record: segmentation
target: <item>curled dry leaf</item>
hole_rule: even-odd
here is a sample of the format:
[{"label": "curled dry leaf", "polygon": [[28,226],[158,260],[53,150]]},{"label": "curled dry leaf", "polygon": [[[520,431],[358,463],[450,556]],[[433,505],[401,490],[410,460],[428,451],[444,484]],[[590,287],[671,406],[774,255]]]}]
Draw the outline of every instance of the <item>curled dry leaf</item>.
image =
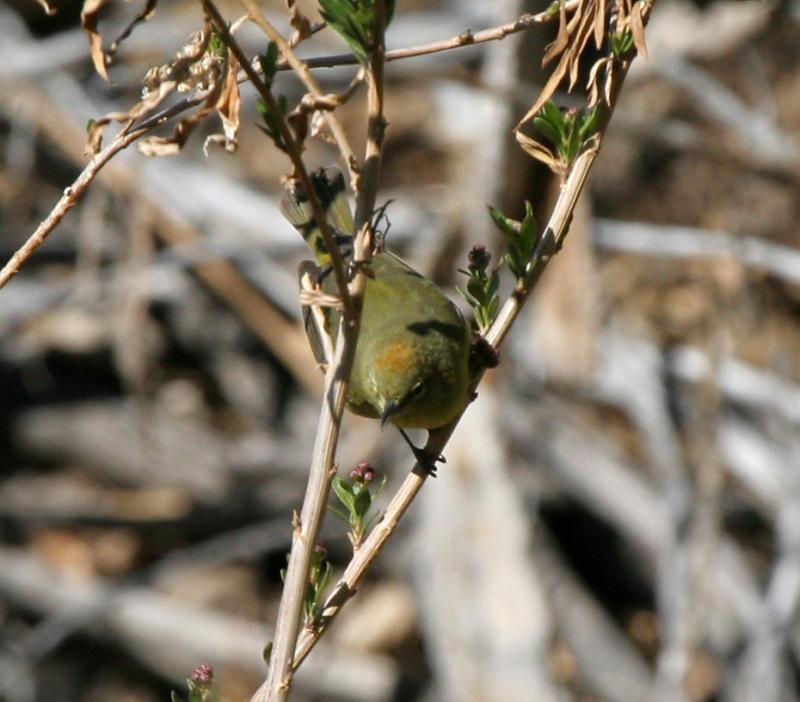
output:
[{"label": "curled dry leaf", "polygon": [[57,12],[56,8],[51,5],[47,0],[37,0],[38,4],[42,7],[44,11],[48,16],[54,16]]},{"label": "curled dry leaf", "polygon": [[515,131],[515,137],[522,149],[532,157],[548,166],[553,171],[559,173],[560,169],[558,160],[549,148],[520,131],[519,126]]},{"label": "curled dry leaf", "polygon": [[631,10],[630,17],[630,27],[633,38],[634,44],[638,53],[645,58],[649,58],[649,55],[645,39],[643,11],[643,6],[642,2],[635,2]]},{"label": "curled dry leaf", "polygon": [[569,91],[577,84],[581,58],[589,41],[592,36],[598,49],[602,47],[605,41],[606,31],[607,0],[579,0],[575,6],[573,15],[567,20],[567,2],[561,0],[559,7],[559,28],[556,40],[547,47],[542,63],[545,65],[560,56],[559,60],[538,98],[519,123],[521,125],[533,118],[541,108],[553,95],[565,76],[569,75]]},{"label": "curled dry leaf", "polygon": [[96,120],[91,120],[87,128],[87,150],[93,153],[99,152],[102,144],[102,137],[106,126],[113,121],[120,123],[130,122],[144,116],[156,108],[175,88],[175,83],[165,83],[156,91],[150,93],[127,112],[119,111],[109,113]]},{"label": "curled dry leaf", "polygon": [[238,147],[237,135],[240,124],[241,98],[237,76],[239,63],[233,53],[229,51],[228,58],[228,65],[224,85],[215,107],[221,119],[223,128],[223,134],[216,134],[208,136],[204,144],[203,149],[206,156],[208,148],[211,144],[218,144],[224,147],[227,152],[234,153]]},{"label": "curled dry leaf", "polygon": [[99,15],[103,7],[107,4],[109,0],[85,0],[81,13],[81,22],[83,29],[87,32],[89,39],[90,53],[95,69],[101,77],[110,83],[110,78],[108,74],[108,56],[104,51],[102,45],[102,38],[98,30]]},{"label": "curled dry leaf", "polygon": [[[138,145],[139,151],[146,156],[158,157],[175,155],[182,149],[191,133],[197,125],[216,110],[222,93],[222,86],[226,82],[223,78],[228,74],[224,69],[223,76],[206,88],[206,97],[203,105],[193,113],[178,122],[171,137],[149,137],[141,140]],[[228,65],[227,60],[225,64],[226,69]]]},{"label": "curled dry leaf", "polygon": [[599,50],[602,46],[603,40],[605,35],[606,19],[606,15],[607,9],[606,4],[606,0],[598,0],[598,5],[597,10],[594,15],[594,33],[595,45]]},{"label": "curled dry leaf", "polygon": [[[104,6],[108,4],[110,0],[85,0],[82,8],[81,17],[82,26],[89,36],[90,54],[96,70],[106,81],[110,82],[108,71],[108,66],[122,42],[129,36],[136,25],[149,19],[155,10],[158,0],[146,0],[143,8],[128,24],[113,42],[107,52],[103,49],[101,36],[98,30],[99,16]],[[37,0],[42,4],[49,7],[46,0]]]},{"label": "curled dry leaf", "polygon": [[559,3],[559,25],[556,39],[546,47],[542,61],[542,65],[545,66],[553,60],[557,56],[561,54],[568,45],[569,35],[567,26],[566,7],[566,3],[563,1]]},{"label": "curled dry leaf", "polygon": [[[136,103],[127,113],[120,111],[109,113],[98,119],[90,121],[87,129],[88,133],[87,146],[90,151],[96,153],[100,150],[102,138],[106,126],[113,121],[120,123],[132,122],[143,117],[159,107],[164,100],[175,92],[187,92],[193,89],[197,91],[199,99],[204,100],[208,94],[214,93],[214,104],[219,96],[219,89],[224,72],[225,60],[218,56],[210,56],[206,53],[211,35],[210,27],[206,26],[203,30],[194,34],[187,45],[181,48],[172,62],[163,66],[151,68],[145,76],[141,102]],[[193,126],[179,124],[173,137],[176,144],[183,144]]]},{"label": "curled dry leaf", "polygon": [[297,6],[296,0],[287,0],[288,8],[290,12],[290,24],[294,31],[289,43],[293,47],[305,39],[309,38],[312,34],[310,21],[300,10]]}]

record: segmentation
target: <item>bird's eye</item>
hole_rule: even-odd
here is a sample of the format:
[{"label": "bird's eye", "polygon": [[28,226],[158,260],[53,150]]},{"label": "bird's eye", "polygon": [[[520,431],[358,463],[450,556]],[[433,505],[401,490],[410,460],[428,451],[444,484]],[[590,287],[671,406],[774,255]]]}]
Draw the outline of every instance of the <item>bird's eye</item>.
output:
[{"label": "bird's eye", "polygon": [[424,389],[424,385],[421,383],[417,383],[411,388],[410,395],[412,397],[417,397],[421,395]]}]

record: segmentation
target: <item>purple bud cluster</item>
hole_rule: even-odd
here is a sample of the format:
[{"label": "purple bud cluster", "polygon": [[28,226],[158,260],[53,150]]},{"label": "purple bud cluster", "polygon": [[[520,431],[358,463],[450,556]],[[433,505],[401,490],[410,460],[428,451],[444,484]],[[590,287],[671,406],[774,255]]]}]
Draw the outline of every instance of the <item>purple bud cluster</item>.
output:
[{"label": "purple bud cluster", "polygon": [[491,260],[491,254],[485,245],[481,244],[477,244],[471,248],[468,254],[468,267],[471,269],[483,271],[487,268]]},{"label": "purple bud cluster", "polygon": [[376,473],[371,463],[365,460],[361,460],[351,472],[350,477],[355,481],[363,483],[371,482],[375,477]]}]

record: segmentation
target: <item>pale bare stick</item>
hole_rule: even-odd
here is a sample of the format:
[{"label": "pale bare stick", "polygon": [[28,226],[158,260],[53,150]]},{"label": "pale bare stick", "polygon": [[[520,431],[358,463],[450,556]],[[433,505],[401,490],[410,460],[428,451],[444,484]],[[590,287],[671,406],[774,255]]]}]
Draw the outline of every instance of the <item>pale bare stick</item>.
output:
[{"label": "pale bare stick", "polygon": [[[508,36],[557,19],[559,15],[546,10],[535,14],[526,13],[512,22],[475,32],[469,29],[451,38],[426,44],[386,51],[384,60],[388,62],[427,55],[487,42],[501,40]],[[352,54],[338,54],[334,55],[301,59],[308,68],[327,68],[345,65],[357,65],[359,60]],[[578,0],[568,0],[566,7],[568,13],[578,6]],[[294,67],[287,63],[281,62],[278,66],[278,70],[288,70]]]},{"label": "pale bare stick", "polygon": [[[262,12],[258,4],[253,0],[239,0],[247,10],[252,20],[264,33],[267,37],[277,45],[282,57],[286,60],[289,66],[302,81],[314,98],[319,99],[325,98],[325,93],[317,80],[313,75],[306,64],[299,58],[290,44],[277,30]],[[351,183],[355,184],[358,182],[356,165],[357,161],[344,129],[337,116],[331,110],[324,110],[323,114],[350,174]]]},{"label": "pale bare stick", "polygon": [[317,539],[328,496],[334,461],[359,329],[361,304],[365,279],[363,271],[357,274],[349,288],[341,253],[335,241],[318,196],[302,160],[301,150],[272,93],[260,78],[228,29],[227,24],[211,0],[201,0],[203,7],[227,45],[237,58],[257,91],[275,116],[278,129],[294,168],[295,175],[303,185],[317,225],[321,230],[327,246],[343,307],[342,324],[333,359],[325,375],[325,392],[320,412],[303,506],[300,517],[295,516],[291,555],[287,570],[276,627],[276,635],[268,679],[256,696],[275,693],[270,699],[287,699],[291,684],[291,665],[309,573],[311,556]]},{"label": "pale bare stick", "polygon": [[[532,259],[531,265],[524,280],[507,299],[484,338],[496,349],[500,348],[550,259],[559,251],[567,234],[574,209],[598,152],[600,141],[613,111],[630,63],[629,59],[623,61],[619,71],[613,76],[606,113],[599,126],[595,147],[584,151],[573,163]],[[322,606],[320,620],[313,629],[306,628],[299,640],[295,652],[294,669],[300,666],[331,621],[355,592],[365,574],[393,533],[427,478],[427,471],[417,463],[401,485],[388,506],[382,520],[375,526],[349,563],[337,584]],[[431,432],[424,450],[429,455],[440,455],[461,418],[461,414],[447,425]],[[476,388],[482,378],[482,373],[474,381],[472,391]]]},{"label": "pale bare stick", "polygon": [[294,168],[295,175],[301,183],[306,193],[315,221],[321,232],[331,259],[331,264],[339,293],[346,310],[349,306],[348,287],[344,261],[340,249],[336,244],[334,235],[327,221],[324,210],[302,159],[302,149],[285,119],[276,99],[268,87],[261,79],[242,49],[229,30],[227,22],[211,0],[200,0],[202,6],[225,41],[226,45],[235,56],[252,84],[266,104],[271,113],[276,116],[277,125],[288,155]]},{"label": "pale bare stick", "polygon": [[202,102],[206,95],[184,100],[160,112],[134,126],[130,123],[126,124],[112,142],[92,158],[72,184],[65,189],[62,196],[47,216],[28,239],[12,256],[0,271],[0,288],[6,285],[38,248],[43,244],[47,237],[61,221],[68,211],[73,208],[104,166],[118,153],[153,129],[180,113]]},{"label": "pale bare stick", "polygon": [[[311,470],[300,517],[296,525],[280,603],[267,679],[252,697],[252,702],[285,702],[290,694],[294,669],[295,650],[300,632],[300,619],[308,581],[310,565],[325,513],[332,479],[337,470],[333,462],[338,435],[338,425],[346,396],[344,392],[333,394],[337,386],[333,386],[330,394],[325,399],[315,444]],[[372,257],[373,239],[371,220],[376,200],[382,157],[385,127],[383,93],[385,2],[375,4],[376,41],[371,50],[367,66],[368,94],[367,140],[364,163],[360,173],[361,186],[358,193],[354,223],[356,233],[353,258],[357,265],[357,273],[350,285],[351,310],[345,310],[337,342],[334,361],[328,371],[332,379],[338,377],[340,365],[351,369],[355,345],[348,346],[347,338],[357,339],[360,325],[360,308],[367,281],[366,269]],[[324,424],[329,404],[339,411],[336,424]],[[248,6],[250,0],[241,0]]]}]

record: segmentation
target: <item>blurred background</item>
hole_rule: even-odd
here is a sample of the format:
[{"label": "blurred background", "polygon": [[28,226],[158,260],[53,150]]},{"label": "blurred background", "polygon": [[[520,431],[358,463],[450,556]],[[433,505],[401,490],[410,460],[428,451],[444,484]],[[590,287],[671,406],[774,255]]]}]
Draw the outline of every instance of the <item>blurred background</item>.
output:
[{"label": "blurred background", "polygon": [[[554,700],[787,702],[800,699],[800,246],[800,2],[658,0],[647,32],[650,60],[636,60],[563,251],[553,262],[446,451],[447,462],[427,485],[358,593],[303,667],[296,681],[296,700],[447,702]],[[275,617],[293,510],[300,506],[316,423],[321,380],[300,331],[295,272],[305,247],[278,213],[279,179],[289,166],[258,129],[253,90],[245,86],[238,154],[201,150],[213,120],[197,129],[179,156],[149,160],[131,148],[116,159],[0,296],[0,698],[13,702],[153,702],[166,700],[199,663],[212,663],[224,698],[245,701],[266,672],[261,655]],[[498,42],[392,63],[387,70],[388,141],[381,201],[391,198],[389,245],[452,292],[469,247],[480,241],[503,253],[485,210],[489,202],[518,217],[527,198],[544,221],[559,182],[520,153],[510,133],[544,81],[539,59],[555,28],[548,26]],[[91,67],[78,1],[60,0],[51,18],[33,0],[7,0],[0,8],[0,255],[4,263],[35,228],[84,165],[86,121],[136,103],[146,69],[167,62],[202,22],[198,2],[162,0],[153,19],[122,45],[106,85]],[[390,48],[419,44],[506,22],[545,5],[511,0],[402,1],[387,37]],[[412,458],[394,433],[349,416],[338,459],[344,473],[365,457],[390,478],[383,500],[400,484]],[[344,526],[331,516],[322,539],[337,570],[351,555]],[[140,10],[136,3],[116,3],[104,14],[100,29],[110,38]],[[358,149],[363,140],[363,93],[341,113]],[[304,57],[344,51],[330,30],[300,48]],[[318,139],[306,151],[310,166],[329,165],[336,154]],[[328,89],[344,89],[353,68],[318,70]],[[266,41],[250,26],[239,37],[250,55],[263,51]],[[277,89],[296,99],[299,83],[282,74]],[[283,2],[263,6],[288,31]],[[220,5],[232,20],[243,11],[230,1]],[[580,104],[580,98],[559,95],[560,104]]]}]

